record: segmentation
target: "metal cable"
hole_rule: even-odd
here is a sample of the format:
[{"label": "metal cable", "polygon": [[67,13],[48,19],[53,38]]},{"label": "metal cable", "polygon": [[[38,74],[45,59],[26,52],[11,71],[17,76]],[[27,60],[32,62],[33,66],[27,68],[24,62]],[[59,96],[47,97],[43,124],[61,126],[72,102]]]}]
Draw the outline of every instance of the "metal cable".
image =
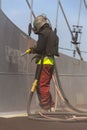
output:
[{"label": "metal cable", "polygon": [[80,4],[78,17],[77,26],[79,26],[80,17],[82,4],[82,0],[80,0]]},{"label": "metal cable", "polygon": [[56,23],[55,28],[56,26],[56,30],[57,32],[58,22],[58,17],[59,5],[59,1],[61,0],[58,0],[57,4],[57,8],[56,17]]},{"label": "metal cable", "polygon": [[[80,60],[83,60],[83,58],[82,58],[80,50],[76,43],[75,38],[73,35],[71,28],[68,21],[64,11],[63,8],[63,7],[60,1],[59,0],[59,4],[64,17],[69,30],[72,38],[73,40],[73,42],[75,46],[75,48],[77,52],[80,57]],[[80,16],[80,15],[79,14],[79,16]]]},{"label": "metal cable", "polygon": [[35,15],[30,4],[28,0],[26,0],[28,6],[31,11],[34,18],[35,18]]},{"label": "metal cable", "polygon": [[87,8],[87,4],[85,0],[83,0],[86,10]]},{"label": "metal cable", "polygon": [[2,4],[1,6],[2,2],[1,0],[0,1],[0,10],[2,6]]},{"label": "metal cable", "polygon": [[60,1],[61,0],[59,0],[59,4],[64,17],[69,30],[72,38],[73,36],[72,31],[67,19],[67,18],[63,9],[63,7]]},{"label": "metal cable", "polygon": [[[33,5],[33,0],[31,0],[31,26],[32,24],[32,17]],[[34,15],[35,15],[35,14],[34,13]]]}]

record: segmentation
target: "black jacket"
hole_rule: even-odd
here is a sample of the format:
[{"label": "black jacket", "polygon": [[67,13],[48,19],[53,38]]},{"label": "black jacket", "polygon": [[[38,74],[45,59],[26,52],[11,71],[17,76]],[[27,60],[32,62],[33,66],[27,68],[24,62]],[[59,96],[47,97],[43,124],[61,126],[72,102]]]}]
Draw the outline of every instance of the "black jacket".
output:
[{"label": "black jacket", "polygon": [[37,46],[33,48],[32,49],[32,53],[33,53],[42,54],[40,55],[44,54],[46,56],[55,56],[53,55],[58,56],[59,56],[58,50],[59,40],[59,39],[55,32],[50,28],[48,24],[45,25],[41,28],[39,33],[38,36]]}]

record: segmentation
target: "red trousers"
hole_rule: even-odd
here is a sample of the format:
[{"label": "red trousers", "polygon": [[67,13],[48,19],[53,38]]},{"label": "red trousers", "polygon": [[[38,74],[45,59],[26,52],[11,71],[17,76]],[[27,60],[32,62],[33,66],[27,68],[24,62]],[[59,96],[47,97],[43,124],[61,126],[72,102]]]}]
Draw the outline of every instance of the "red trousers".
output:
[{"label": "red trousers", "polygon": [[37,94],[40,102],[40,106],[44,109],[49,109],[54,106],[54,102],[52,101],[52,97],[50,91],[50,83],[52,76],[54,68],[54,66],[52,65],[43,65],[40,76],[38,85],[36,91],[37,89]]}]

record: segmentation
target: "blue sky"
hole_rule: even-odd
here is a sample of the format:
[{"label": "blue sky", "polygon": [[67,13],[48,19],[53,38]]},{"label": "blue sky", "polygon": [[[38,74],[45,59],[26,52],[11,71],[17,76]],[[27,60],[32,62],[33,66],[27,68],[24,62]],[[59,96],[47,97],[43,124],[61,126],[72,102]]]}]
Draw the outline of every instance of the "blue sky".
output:
[{"label": "blue sky", "polygon": [[[2,9],[5,13],[12,21],[14,23],[22,30],[26,33],[27,33],[28,23],[29,25],[30,19],[30,11],[27,5],[26,0],[2,0]],[[33,9],[34,11],[36,16],[40,14],[47,14],[45,15],[49,18],[53,28],[55,28],[56,20],[57,2],[59,0],[33,0]],[[58,25],[57,30],[58,28],[58,33],[60,40],[60,46],[66,48],[74,49],[74,46],[70,44],[71,38],[70,33],[67,26],[63,16],[59,7],[58,14]],[[72,27],[72,25],[76,25],[77,23],[79,10],[80,0],[61,0],[61,2],[63,6],[65,13],[69,22],[71,29]],[[83,26],[82,31],[81,42],[80,49],[87,52],[87,23],[87,10],[84,5],[84,3],[82,3],[82,6],[80,18],[80,25]],[[72,56],[73,55],[72,53],[74,52],[68,52],[63,50],[59,50],[62,52],[66,54],[68,54]],[[85,59],[87,60],[87,54],[82,54]],[[30,2],[31,4],[31,0],[29,0]],[[33,35],[32,37],[34,37]]]}]

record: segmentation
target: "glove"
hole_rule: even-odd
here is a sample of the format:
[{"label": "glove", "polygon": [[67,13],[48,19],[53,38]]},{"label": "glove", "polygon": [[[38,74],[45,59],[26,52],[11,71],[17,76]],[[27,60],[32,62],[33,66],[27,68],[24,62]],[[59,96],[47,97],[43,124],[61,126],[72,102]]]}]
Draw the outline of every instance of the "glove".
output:
[{"label": "glove", "polygon": [[31,49],[27,49],[25,52],[26,54],[29,53],[30,54],[31,53]]},{"label": "glove", "polygon": [[20,55],[23,56],[27,54],[28,52],[30,54],[31,53],[31,49],[28,49],[23,53]]}]

